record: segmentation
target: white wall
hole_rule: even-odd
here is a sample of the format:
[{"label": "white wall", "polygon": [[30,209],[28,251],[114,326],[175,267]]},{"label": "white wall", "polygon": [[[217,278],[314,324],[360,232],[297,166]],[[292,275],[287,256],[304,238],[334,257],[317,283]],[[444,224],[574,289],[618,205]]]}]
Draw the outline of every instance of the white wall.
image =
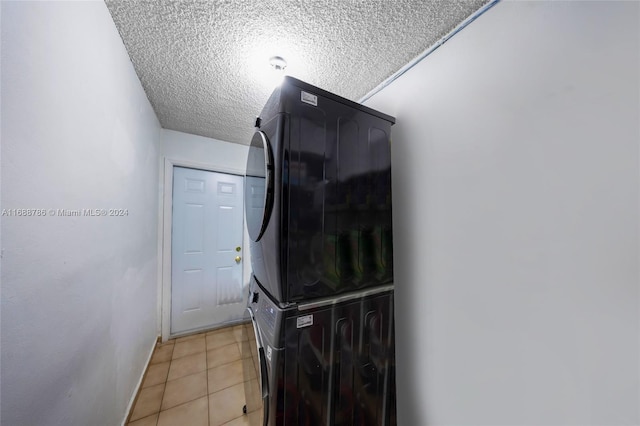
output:
[{"label": "white wall", "polygon": [[[163,258],[163,278],[160,286],[163,292],[163,296],[158,307],[158,316],[165,325],[161,326],[163,341],[169,337],[170,306],[170,279],[171,269],[170,242],[171,226],[170,217],[166,214],[171,208],[171,176],[167,176],[167,167],[174,165],[241,175],[245,174],[248,146],[166,129],[162,129],[160,157],[161,167],[160,185],[163,198],[160,214],[161,219],[164,223],[159,243]],[[249,247],[249,238],[245,223],[242,254],[243,260],[243,281],[246,288],[250,279],[251,269]]]},{"label": "white wall", "polygon": [[162,135],[161,156],[168,158],[196,163],[223,171],[235,172],[244,174],[246,166],[246,159],[248,151],[248,146],[232,143],[210,138],[166,129],[162,129]]},{"label": "white wall", "polygon": [[535,425],[639,424],[639,274],[640,4],[636,2],[501,2],[366,103],[398,118],[392,131],[398,387],[398,418],[401,425]]},{"label": "white wall", "polygon": [[104,2],[2,2],[2,208],[52,209],[127,208],[127,217],[2,217],[2,309],[1,352],[2,425],[120,425],[156,339],[158,164],[159,124],[141,86]]}]

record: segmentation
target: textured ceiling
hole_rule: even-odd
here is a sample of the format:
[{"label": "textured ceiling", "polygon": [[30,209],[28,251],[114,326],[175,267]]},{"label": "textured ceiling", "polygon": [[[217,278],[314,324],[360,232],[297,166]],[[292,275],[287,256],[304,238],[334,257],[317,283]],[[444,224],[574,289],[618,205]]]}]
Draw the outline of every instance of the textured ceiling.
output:
[{"label": "textured ceiling", "polygon": [[440,39],[483,5],[488,0],[437,1],[395,0],[294,0],[267,1],[261,0],[209,1],[105,0],[149,99],[163,128],[185,132],[248,145],[255,120],[275,85],[268,59],[275,54],[284,57],[288,63],[286,73],[326,90],[356,101]]}]

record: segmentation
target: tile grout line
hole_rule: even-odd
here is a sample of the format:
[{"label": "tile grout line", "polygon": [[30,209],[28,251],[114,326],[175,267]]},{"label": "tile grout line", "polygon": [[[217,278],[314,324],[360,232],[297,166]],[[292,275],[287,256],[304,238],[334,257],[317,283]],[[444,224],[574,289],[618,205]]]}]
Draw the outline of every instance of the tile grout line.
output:
[{"label": "tile grout line", "polygon": [[209,403],[210,405],[209,390],[209,375],[208,371],[209,367],[208,358],[208,346],[207,344],[206,333],[204,337],[205,341],[205,372],[207,387],[206,386],[207,391],[206,391],[207,413],[207,426],[211,426],[211,417]]},{"label": "tile grout line", "polygon": [[149,370],[152,364],[151,363],[158,347],[158,339],[156,339],[156,343],[152,350],[149,358],[148,358],[146,366],[140,381],[138,387],[135,397],[128,410],[129,411],[123,424],[127,426],[131,423],[131,420],[140,396],[144,388],[143,387]]},{"label": "tile grout line", "polygon": [[[170,362],[169,370],[167,373],[167,380],[165,380],[165,386],[163,392],[163,397],[166,390],[167,385],[169,381],[174,381],[182,379],[191,376],[196,375],[202,372],[197,372],[189,374],[170,380],[168,380],[169,371],[174,360],[178,360],[192,355],[196,355],[200,352],[196,352],[196,353],[185,355],[174,359],[172,354],[172,358]],[[189,400],[163,410],[162,409],[162,405],[158,414],[164,412],[191,402],[195,401],[200,398],[196,396],[196,398]],[[206,360],[206,339],[205,342],[205,352],[204,350],[205,358],[205,380],[207,380],[207,393],[208,391],[208,378],[206,370],[207,363]],[[187,341],[194,340],[198,338],[188,339]],[[207,401],[207,412],[208,410],[208,399]],[[199,334],[203,334],[204,338],[204,332]],[[174,351],[175,349],[175,343],[174,345]],[[179,343],[184,343],[183,341]],[[158,419],[159,422],[159,416]]]},{"label": "tile grout line", "polygon": [[160,400],[160,406],[158,409],[158,416],[156,419],[155,425],[157,426],[159,422],[160,417],[160,413],[162,410],[162,404],[166,390],[168,379],[169,372],[171,371],[171,365],[173,362],[173,353],[175,349],[175,342],[175,340],[173,344],[172,343],[171,358],[169,362],[169,367],[167,371],[167,375],[165,378],[164,382],[163,391]]},{"label": "tile grout line", "polygon": [[[170,380],[168,379],[174,360],[180,359],[193,354],[189,354],[178,358],[174,358],[177,341],[174,339],[171,351],[167,373],[164,379],[162,393],[160,397],[160,405],[157,412],[149,415],[157,415],[155,426],[158,426],[161,413],[168,410],[190,403],[198,399],[194,399],[163,410],[162,406],[167,390],[167,386]],[[209,370],[210,364],[208,358],[208,354],[207,333],[201,333],[205,344],[204,354],[205,358],[205,371],[204,371],[206,383],[206,404],[208,424],[210,425],[213,420],[211,417],[209,395],[211,388],[209,384]],[[237,361],[242,362],[242,350],[241,346],[242,342],[237,340],[228,344],[214,347],[211,350],[222,348],[226,346],[231,346],[234,342],[239,353],[239,359],[227,362],[210,368],[224,367]],[[244,382],[244,376],[240,382],[217,390],[216,393]],[[200,373],[193,373],[174,379],[176,380]],[[233,331],[232,327],[227,331]],[[154,351],[158,349],[157,345]],[[188,341],[180,342],[184,343]]]}]

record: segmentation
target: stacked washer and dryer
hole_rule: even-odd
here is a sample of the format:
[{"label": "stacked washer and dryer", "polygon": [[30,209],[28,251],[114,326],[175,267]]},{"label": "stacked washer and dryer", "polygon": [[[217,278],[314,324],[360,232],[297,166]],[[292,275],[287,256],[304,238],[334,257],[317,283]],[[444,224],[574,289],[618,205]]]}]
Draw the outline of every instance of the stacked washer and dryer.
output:
[{"label": "stacked washer and dryer", "polygon": [[258,119],[248,154],[245,189],[245,211],[251,246],[252,275],[250,285],[243,351],[246,405],[244,409],[253,425],[392,425],[396,424],[393,290],[390,131],[394,118],[290,77],[286,78],[272,94]]}]

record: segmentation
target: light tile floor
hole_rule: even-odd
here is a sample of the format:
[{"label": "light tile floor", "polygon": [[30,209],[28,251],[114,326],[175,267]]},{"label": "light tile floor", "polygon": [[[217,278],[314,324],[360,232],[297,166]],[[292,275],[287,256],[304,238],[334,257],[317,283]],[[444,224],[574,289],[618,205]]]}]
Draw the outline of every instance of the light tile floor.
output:
[{"label": "light tile floor", "polygon": [[[238,325],[230,327],[171,340],[157,346],[152,357],[146,376],[131,415],[129,426],[168,426],[173,425],[186,426],[234,426],[249,425],[259,413],[255,411],[244,416],[241,409],[245,404],[243,368],[251,369],[246,378],[256,381],[256,362],[246,362],[250,355],[248,348],[255,352],[251,325]],[[243,333],[243,326],[249,333],[249,341]]]}]

